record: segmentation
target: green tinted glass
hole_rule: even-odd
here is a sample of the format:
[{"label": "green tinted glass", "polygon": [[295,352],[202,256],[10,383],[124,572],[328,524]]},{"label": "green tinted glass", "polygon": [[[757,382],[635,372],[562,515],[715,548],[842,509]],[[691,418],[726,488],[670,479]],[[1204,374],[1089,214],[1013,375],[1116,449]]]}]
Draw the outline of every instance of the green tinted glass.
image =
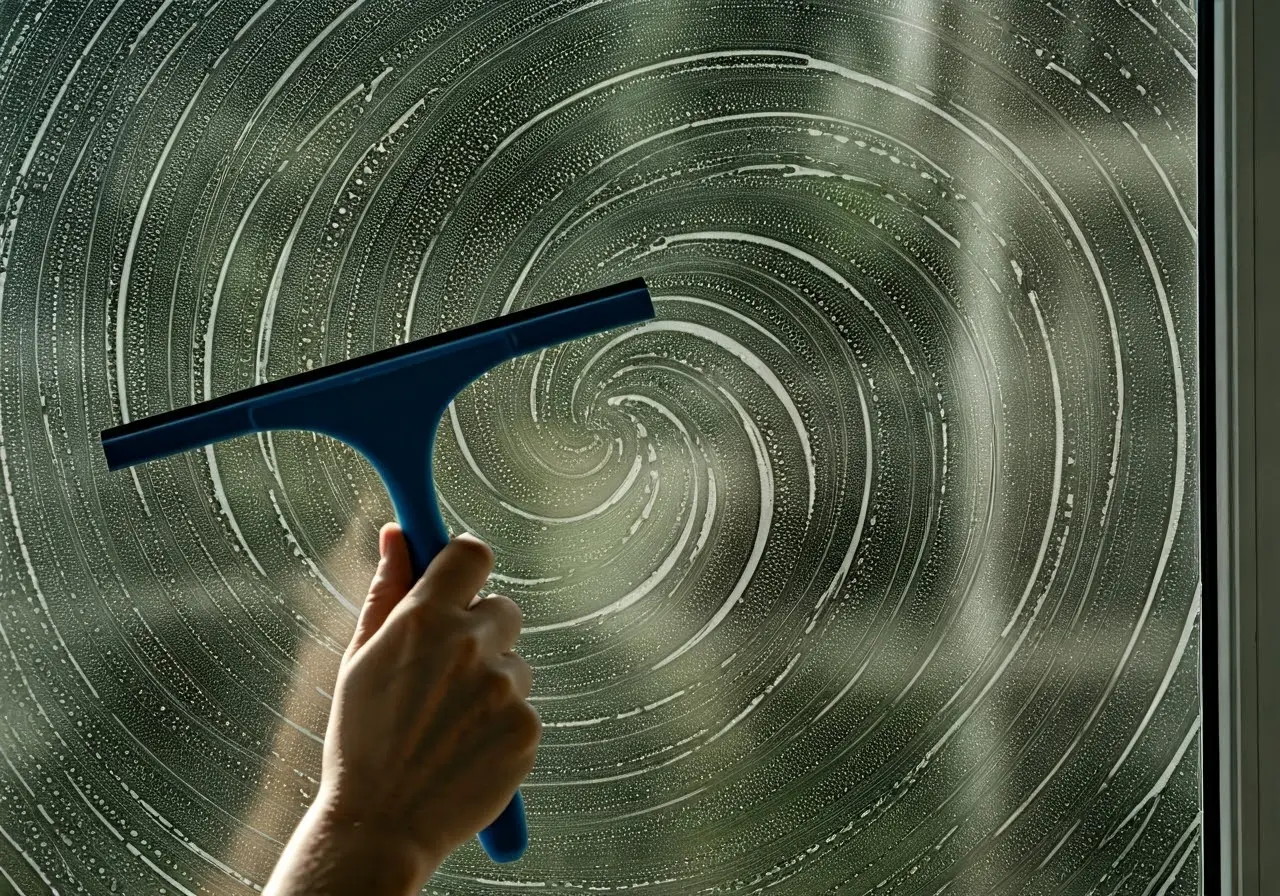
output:
[{"label": "green tinted glass", "polygon": [[119,423],[637,275],[652,287],[658,319],[505,364],[462,393],[440,427],[435,470],[445,520],[495,546],[493,588],[519,601],[544,739],[524,792],[533,842],[521,862],[497,867],[473,841],[454,854],[428,886],[439,893],[1183,894],[1200,892],[1195,260],[1195,22],[1191,7],[1168,2],[538,3],[52,1],[3,5],[0,29],[0,891],[231,894],[259,889],[316,788],[333,679],[376,560],[376,530],[393,512],[373,469],[343,444],[297,431],[250,438],[108,474],[97,433]]}]

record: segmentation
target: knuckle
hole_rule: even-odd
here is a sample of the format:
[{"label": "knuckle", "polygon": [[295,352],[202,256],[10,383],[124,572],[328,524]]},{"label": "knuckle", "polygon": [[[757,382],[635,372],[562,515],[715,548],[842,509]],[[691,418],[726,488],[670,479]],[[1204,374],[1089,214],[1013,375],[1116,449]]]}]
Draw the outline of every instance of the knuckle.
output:
[{"label": "knuckle", "polygon": [[400,624],[404,626],[409,638],[417,642],[439,640],[446,629],[447,623],[436,607],[425,601],[417,601],[407,606],[398,615]]},{"label": "knuckle", "polygon": [[504,676],[501,670],[495,667],[491,659],[481,665],[477,671],[477,679],[484,692],[488,694],[502,689]]},{"label": "knuckle", "polygon": [[522,696],[527,698],[532,689],[533,677],[533,671],[531,665],[522,657],[517,654],[515,660],[517,668],[517,679],[520,683],[522,687]]},{"label": "knuckle", "polygon": [[526,700],[520,700],[513,708],[513,723],[515,739],[519,746],[525,749],[530,750],[536,747],[540,740],[542,731],[542,723],[539,715],[532,705]]},{"label": "knuckle", "polygon": [[414,604],[406,604],[397,608],[398,612],[394,612],[389,616],[387,623],[405,631],[411,639],[419,639],[428,635],[435,623],[431,617],[430,608],[419,603]]},{"label": "knuckle", "polygon": [[527,660],[521,655],[517,653],[512,653],[511,656],[513,662],[521,673],[530,676],[532,675],[532,668]]},{"label": "knuckle", "polygon": [[452,541],[449,546],[452,552],[456,554],[459,560],[469,565],[485,569],[486,573],[492,570],[495,560],[493,550],[485,542],[472,538],[457,538]]},{"label": "knuckle", "polygon": [[523,624],[523,614],[519,605],[512,599],[504,595],[491,595],[486,599],[495,602],[495,606],[503,612],[512,617],[521,625]]},{"label": "knuckle", "polygon": [[501,669],[487,664],[481,674],[481,686],[485,695],[492,704],[501,706],[509,702],[514,694],[514,684],[510,676]]}]

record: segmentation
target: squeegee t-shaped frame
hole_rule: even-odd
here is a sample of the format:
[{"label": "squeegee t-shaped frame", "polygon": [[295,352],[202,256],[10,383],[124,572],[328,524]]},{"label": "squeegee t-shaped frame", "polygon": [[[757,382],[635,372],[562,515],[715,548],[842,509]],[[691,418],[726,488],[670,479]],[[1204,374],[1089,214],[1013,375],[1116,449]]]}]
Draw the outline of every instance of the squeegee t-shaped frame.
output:
[{"label": "squeegee t-shaped frame", "polygon": [[[498,364],[524,354],[655,317],[651,299],[643,280],[636,279],[425,338],[105,430],[101,438],[109,469],[116,470],[248,434],[272,430],[310,430],[343,441],[364,456],[386,484],[398,520],[407,539],[415,581],[450,539],[436,500],[432,471],[434,439],[445,410],[462,389]],[[486,852],[496,863],[518,860],[527,846],[528,834],[521,794],[517,791],[506,809],[478,836]]]}]

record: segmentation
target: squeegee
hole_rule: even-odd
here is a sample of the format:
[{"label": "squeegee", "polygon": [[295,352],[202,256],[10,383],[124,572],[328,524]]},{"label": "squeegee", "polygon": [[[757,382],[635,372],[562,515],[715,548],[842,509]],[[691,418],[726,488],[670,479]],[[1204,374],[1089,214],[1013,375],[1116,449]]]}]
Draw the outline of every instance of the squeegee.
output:
[{"label": "squeegee", "polygon": [[[116,470],[248,434],[274,430],[310,430],[340,440],[355,449],[372,465],[386,486],[407,541],[416,580],[450,539],[436,500],[432,471],[433,442],[444,412],[462,388],[504,361],[572,340],[653,318],[655,313],[645,282],[636,279],[406,343],[354,359],[347,360],[104,430],[101,439],[109,470]],[[522,798],[518,790],[507,807],[478,837],[484,849],[495,863],[518,860],[529,844]]]}]

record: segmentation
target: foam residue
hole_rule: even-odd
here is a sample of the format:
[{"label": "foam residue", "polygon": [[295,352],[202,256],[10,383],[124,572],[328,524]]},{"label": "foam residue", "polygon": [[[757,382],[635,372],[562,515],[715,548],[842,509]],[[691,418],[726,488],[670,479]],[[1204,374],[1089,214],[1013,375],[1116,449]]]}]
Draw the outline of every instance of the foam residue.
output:
[{"label": "foam residue", "polygon": [[0,29],[0,764],[0,890],[22,893],[256,893],[316,791],[337,666],[375,565],[377,528],[393,515],[383,484],[358,452],[314,432],[274,431],[109,474],[97,436],[106,427],[632,277],[647,278],[657,319],[536,353],[496,368],[456,397],[440,425],[433,466],[445,521],[494,545],[498,564],[489,586],[519,601],[544,739],[524,792],[533,842],[521,862],[495,867],[472,842],[450,857],[431,886],[452,895],[544,890],[678,894],[1191,894],[1200,892],[1198,649],[1202,601],[1196,534],[1195,15],[1186,3],[675,4],[659,0],[517,4],[112,2],[18,4]]}]

